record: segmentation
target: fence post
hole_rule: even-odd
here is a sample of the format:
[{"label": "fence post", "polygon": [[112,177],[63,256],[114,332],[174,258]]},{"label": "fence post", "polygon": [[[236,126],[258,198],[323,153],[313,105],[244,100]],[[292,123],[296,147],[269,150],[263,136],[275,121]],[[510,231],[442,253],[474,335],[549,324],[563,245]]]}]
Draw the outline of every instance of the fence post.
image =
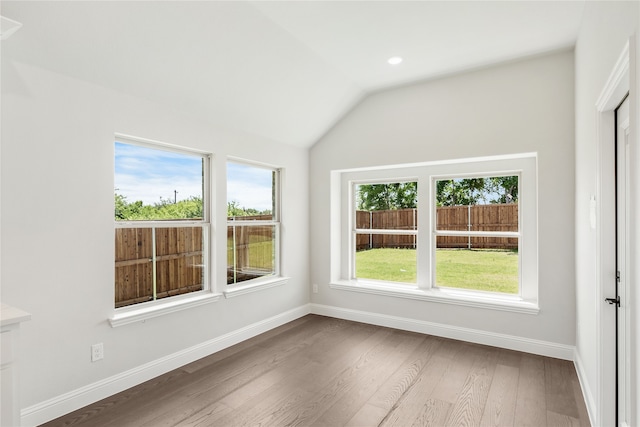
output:
[{"label": "fence post", "polygon": [[[471,224],[471,205],[468,205],[468,231],[470,232],[472,227]],[[472,249],[471,248],[471,237],[469,234],[468,239],[468,250]]]},{"label": "fence post", "polygon": [[[369,211],[369,229],[372,230],[372,211]],[[369,236],[369,249],[372,249],[372,234],[370,231]]]},{"label": "fence post", "polygon": [[152,279],[153,293],[152,297],[154,302],[157,298],[157,260],[156,237],[156,227],[152,225],[152,272],[153,277]]}]

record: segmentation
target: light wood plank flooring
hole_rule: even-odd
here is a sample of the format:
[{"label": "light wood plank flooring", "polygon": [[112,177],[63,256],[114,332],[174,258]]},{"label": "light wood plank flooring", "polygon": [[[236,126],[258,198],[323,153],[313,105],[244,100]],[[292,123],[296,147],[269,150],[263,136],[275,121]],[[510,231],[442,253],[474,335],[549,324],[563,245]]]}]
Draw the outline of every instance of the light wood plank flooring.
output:
[{"label": "light wood plank flooring", "polygon": [[567,361],[359,323],[313,315],[309,315],[50,422],[46,426],[83,426],[102,427],[151,426],[502,426],[589,426],[589,421],[573,364]]}]

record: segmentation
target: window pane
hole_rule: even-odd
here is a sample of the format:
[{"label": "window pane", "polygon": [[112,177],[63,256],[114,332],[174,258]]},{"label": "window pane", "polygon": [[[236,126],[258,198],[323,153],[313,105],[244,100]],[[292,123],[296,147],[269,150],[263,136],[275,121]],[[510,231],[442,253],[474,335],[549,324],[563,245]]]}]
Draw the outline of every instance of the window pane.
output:
[{"label": "window pane", "polygon": [[[440,231],[448,231],[453,230],[458,231],[519,232],[518,217],[518,203],[511,203],[509,204],[466,205],[464,206],[440,206],[436,208],[436,229]],[[450,242],[458,241],[451,237]],[[443,242],[448,240],[444,238]]]},{"label": "window pane", "polygon": [[204,170],[203,157],[141,146],[115,141],[115,217],[116,221],[135,220],[201,219],[203,215],[203,182]]},{"label": "window pane", "polygon": [[[203,227],[175,227],[171,228],[115,228],[115,307],[120,307],[186,293],[199,291],[204,288],[204,258],[203,253],[204,231]],[[154,232],[156,243],[156,275],[154,281],[153,268],[153,244]]]},{"label": "window pane", "polygon": [[[417,208],[417,182],[391,182],[389,183],[359,184],[355,186],[355,202],[356,210],[369,212],[384,211],[391,212],[400,210]],[[364,226],[361,228],[390,229],[415,229],[415,218],[409,213],[400,217],[392,218],[393,214],[390,213],[379,218],[372,218],[371,226]],[[358,224],[367,224],[366,218],[362,217],[362,221]]]},{"label": "window pane", "polygon": [[436,180],[436,201],[437,211],[436,230],[475,231],[518,231],[518,176],[503,176],[501,177],[487,177],[441,180]]},{"label": "window pane", "polygon": [[265,226],[228,226],[227,241],[227,284],[233,284],[262,277],[276,274],[275,253],[276,247],[275,243],[276,229],[276,225],[267,225]]},{"label": "window pane", "polygon": [[115,308],[138,303],[153,300],[153,265],[152,228],[115,228]]},{"label": "window pane", "polygon": [[461,288],[472,290],[517,294],[519,290],[519,276],[518,272],[519,260],[518,250],[499,249],[495,250],[487,249],[470,250],[466,249],[436,249],[436,286],[442,287]]},{"label": "window pane", "polygon": [[[518,232],[518,191],[519,177],[515,175],[449,179],[436,181],[436,229],[440,231],[508,232]],[[512,238],[488,236],[441,236],[436,236],[436,286],[515,294],[519,292],[518,238]]]},{"label": "window pane", "polygon": [[172,228],[156,228],[156,299],[202,290],[204,282],[203,233],[203,227],[174,227]]},{"label": "window pane", "polygon": [[361,229],[370,229],[379,230],[383,229],[390,230],[417,230],[417,208],[409,208],[407,209],[375,210],[368,211],[366,210],[356,210],[356,228]]},{"label": "window pane", "polygon": [[[359,230],[367,229],[372,230],[417,230],[417,182],[390,182],[386,183],[370,183],[358,184],[354,186],[355,228]],[[411,234],[396,234],[366,233],[358,232],[355,237],[355,277],[359,279],[369,279],[385,281],[408,283],[416,283],[416,253],[417,243],[416,236]]]},{"label": "window pane", "polygon": [[358,246],[365,248],[357,251],[355,255],[355,277],[359,279],[365,279],[409,283],[416,283],[417,273],[415,235],[405,235],[357,234],[357,239],[367,243]]},{"label": "window pane", "polygon": [[229,220],[237,219],[242,220],[275,220],[276,188],[276,170],[246,164],[227,162],[227,199]]}]

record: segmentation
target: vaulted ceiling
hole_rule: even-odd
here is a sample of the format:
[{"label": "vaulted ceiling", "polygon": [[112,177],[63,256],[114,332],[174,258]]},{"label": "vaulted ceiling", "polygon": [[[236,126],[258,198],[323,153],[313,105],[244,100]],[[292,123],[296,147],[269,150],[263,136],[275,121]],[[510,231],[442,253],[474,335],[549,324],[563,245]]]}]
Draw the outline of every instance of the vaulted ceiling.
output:
[{"label": "vaulted ceiling", "polygon": [[[216,124],[238,129],[289,144],[308,147],[314,143],[368,93],[395,86],[438,77],[492,64],[573,46],[578,34],[584,1],[407,1],[201,1],[68,1],[2,1],[1,15],[23,23],[22,28],[2,43],[2,60],[26,62],[160,103]],[[387,58],[401,56],[404,61],[397,65],[387,64]]]}]

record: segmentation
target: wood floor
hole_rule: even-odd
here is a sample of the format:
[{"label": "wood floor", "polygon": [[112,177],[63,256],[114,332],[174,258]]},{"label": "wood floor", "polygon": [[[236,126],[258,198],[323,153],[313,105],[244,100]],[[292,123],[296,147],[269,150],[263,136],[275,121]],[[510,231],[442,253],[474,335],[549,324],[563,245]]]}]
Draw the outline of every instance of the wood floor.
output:
[{"label": "wood floor", "polygon": [[320,316],[309,315],[50,422],[46,426],[232,426],[477,426],[589,426],[589,421],[573,364],[567,361]]}]

